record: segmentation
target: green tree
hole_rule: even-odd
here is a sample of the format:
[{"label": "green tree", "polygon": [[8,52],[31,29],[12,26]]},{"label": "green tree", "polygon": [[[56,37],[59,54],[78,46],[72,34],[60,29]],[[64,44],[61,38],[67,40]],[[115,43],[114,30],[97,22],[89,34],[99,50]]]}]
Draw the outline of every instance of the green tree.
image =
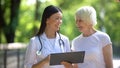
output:
[{"label": "green tree", "polygon": [[[16,28],[18,24],[19,18],[18,19],[19,12],[20,0],[0,0],[1,1],[0,4],[0,14],[1,12],[0,17],[0,21],[1,25],[0,23],[1,31],[0,29],[1,32],[0,33],[3,32],[8,43],[14,42],[15,32]],[[11,15],[10,16],[6,16],[7,12]],[[7,21],[7,19],[5,18],[10,18],[8,19],[10,21]]]}]

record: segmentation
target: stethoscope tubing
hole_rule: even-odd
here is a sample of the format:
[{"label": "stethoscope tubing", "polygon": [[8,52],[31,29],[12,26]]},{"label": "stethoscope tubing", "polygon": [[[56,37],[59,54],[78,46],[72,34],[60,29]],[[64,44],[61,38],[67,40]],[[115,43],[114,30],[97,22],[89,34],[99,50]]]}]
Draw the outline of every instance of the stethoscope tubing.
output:
[{"label": "stethoscope tubing", "polygon": [[[58,31],[59,39],[59,44],[63,52],[64,42],[61,37]],[[38,56],[39,55],[41,54],[42,47],[43,49],[42,42],[39,36],[38,37],[41,47],[39,50],[39,51],[36,52]],[[62,47],[62,45],[63,45],[63,46]]]}]

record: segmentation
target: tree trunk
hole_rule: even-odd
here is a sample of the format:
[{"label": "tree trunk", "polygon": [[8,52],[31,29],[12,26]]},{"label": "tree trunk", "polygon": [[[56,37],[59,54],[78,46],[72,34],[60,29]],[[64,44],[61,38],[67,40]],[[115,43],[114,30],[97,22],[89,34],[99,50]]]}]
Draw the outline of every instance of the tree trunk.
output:
[{"label": "tree trunk", "polygon": [[[40,8],[41,2],[38,0],[36,0],[35,11],[34,21],[40,21],[40,16],[41,16],[40,12]],[[38,30],[35,24],[37,23],[34,23],[34,28],[33,29],[34,33],[33,31],[34,35],[38,32]]]},{"label": "tree trunk", "polygon": [[36,0],[35,13],[35,20],[40,20],[40,10],[39,12],[40,7],[39,9],[41,2],[38,0]]},{"label": "tree trunk", "polygon": [[4,17],[5,10],[5,6],[1,3],[3,1],[0,0],[0,44],[2,39],[1,37],[2,33],[3,26],[4,28],[6,25],[6,23]]},{"label": "tree trunk", "polygon": [[20,0],[11,0],[10,15],[11,13],[10,18],[10,24],[3,30],[6,38],[7,42],[10,43],[14,42],[15,35],[15,31],[18,24],[18,21],[19,17],[18,19],[19,12]]}]

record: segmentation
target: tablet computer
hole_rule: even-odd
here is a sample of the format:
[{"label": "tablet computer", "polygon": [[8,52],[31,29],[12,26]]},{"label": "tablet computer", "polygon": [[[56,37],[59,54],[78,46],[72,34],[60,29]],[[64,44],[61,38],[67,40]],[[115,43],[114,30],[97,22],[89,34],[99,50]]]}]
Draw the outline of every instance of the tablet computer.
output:
[{"label": "tablet computer", "polygon": [[62,60],[63,61],[66,61],[70,63],[83,63],[84,61],[85,51],[80,51],[76,52],[72,52],[60,53],[55,53],[50,55],[50,65],[61,65]]}]

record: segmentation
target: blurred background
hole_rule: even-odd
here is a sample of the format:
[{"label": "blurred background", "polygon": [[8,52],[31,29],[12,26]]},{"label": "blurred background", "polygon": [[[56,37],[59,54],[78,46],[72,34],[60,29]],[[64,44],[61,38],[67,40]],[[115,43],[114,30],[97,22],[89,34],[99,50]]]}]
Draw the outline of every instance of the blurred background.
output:
[{"label": "blurred background", "polygon": [[[27,44],[29,43],[30,38],[34,36],[37,32],[41,23],[41,16],[45,7],[52,4],[53,5],[57,6],[62,9],[63,13],[63,23],[61,26],[60,32],[65,35],[69,37],[70,41],[72,41],[72,39],[80,34],[75,25],[74,14],[75,16],[75,11],[82,6],[84,6],[88,5],[92,6],[96,9],[97,13],[97,21],[98,23],[96,27],[99,30],[107,33],[110,37],[112,41],[113,45],[113,50],[114,66],[117,66],[114,68],[120,68],[120,46],[120,0],[0,0],[0,68],[23,68],[23,64],[24,56]],[[119,62],[116,62],[117,61]]]}]

